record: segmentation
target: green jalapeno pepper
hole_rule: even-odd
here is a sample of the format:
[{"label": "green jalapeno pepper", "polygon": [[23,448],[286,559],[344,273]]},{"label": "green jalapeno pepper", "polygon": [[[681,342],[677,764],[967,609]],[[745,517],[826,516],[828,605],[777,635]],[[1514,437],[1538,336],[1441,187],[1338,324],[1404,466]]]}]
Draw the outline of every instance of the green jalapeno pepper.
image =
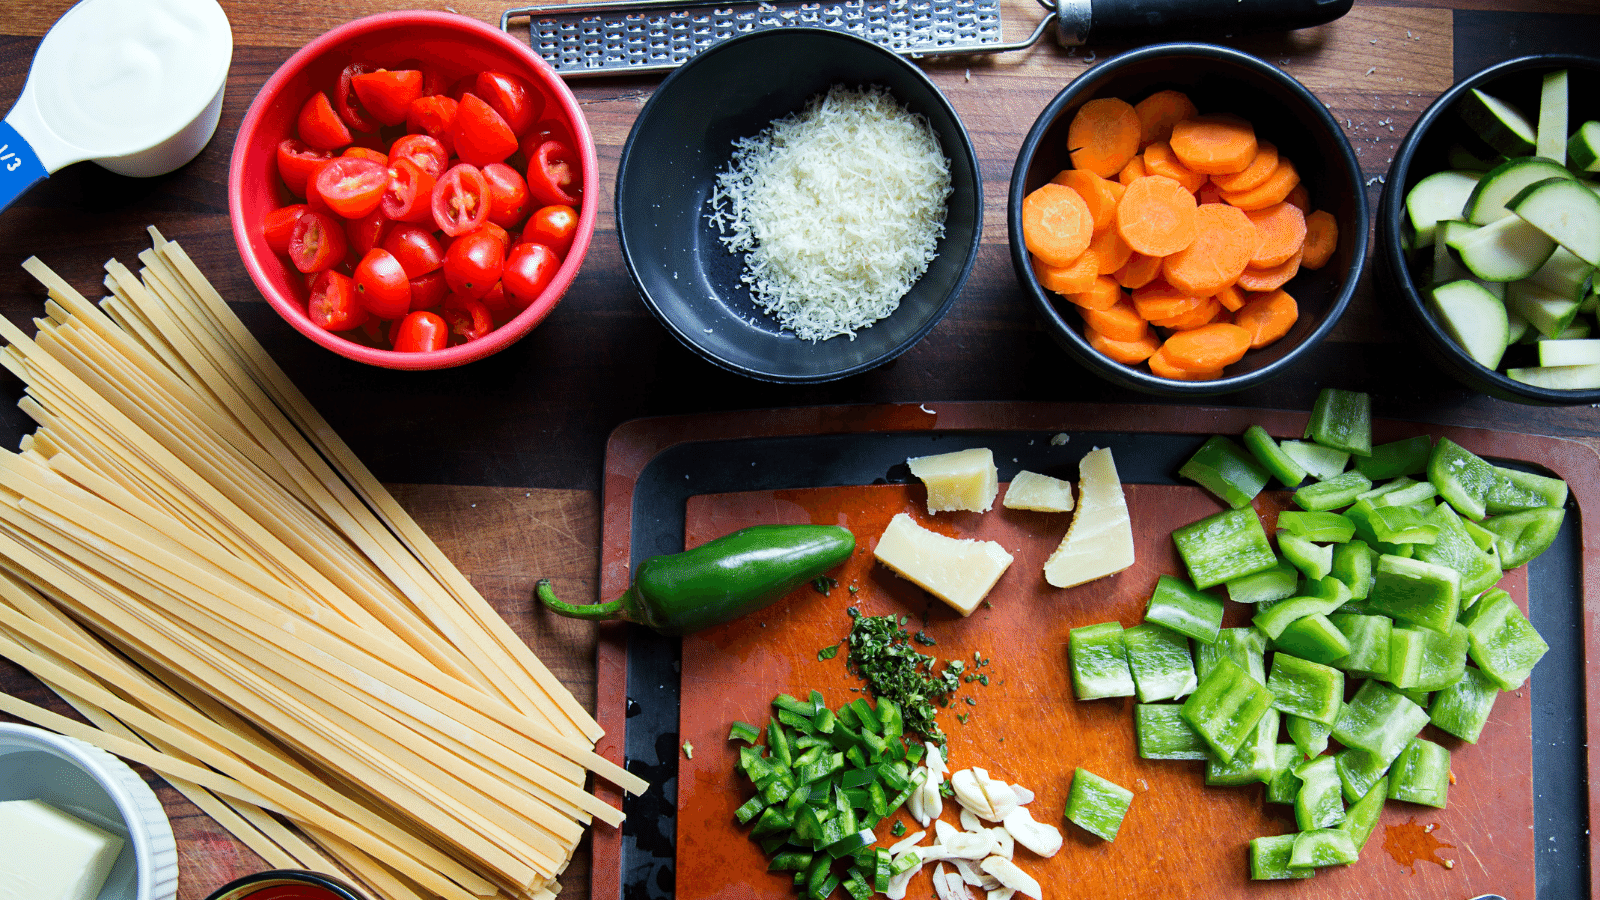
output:
[{"label": "green jalapeno pepper", "polygon": [[547,579],[537,583],[536,596],[543,605],[559,615],[593,621],[620,620],[635,622],[667,635],[684,635],[732,620],[770,604],[806,582],[812,581],[846,560],[856,547],[852,533],[843,527],[811,525],[763,525],[744,528],[681,553],[652,557],[640,564],[630,588],[612,602],[581,605],[558,601]]}]

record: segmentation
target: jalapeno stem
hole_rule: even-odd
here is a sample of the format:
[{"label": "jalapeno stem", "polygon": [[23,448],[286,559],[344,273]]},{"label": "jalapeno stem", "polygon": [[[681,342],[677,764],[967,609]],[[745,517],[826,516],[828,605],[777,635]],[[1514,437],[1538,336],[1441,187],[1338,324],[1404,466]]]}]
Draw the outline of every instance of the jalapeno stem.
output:
[{"label": "jalapeno stem", "polygon": [[541,579],[536,583],[535,594],[538,600],[547,608],[563,616],[592,621],[602,621],[626,618],[628,609],[625,602],[631,594],[631,590],[616,600],[604,603],[584,604],[569,604],[558,599],[555,595],[548,579]]}]

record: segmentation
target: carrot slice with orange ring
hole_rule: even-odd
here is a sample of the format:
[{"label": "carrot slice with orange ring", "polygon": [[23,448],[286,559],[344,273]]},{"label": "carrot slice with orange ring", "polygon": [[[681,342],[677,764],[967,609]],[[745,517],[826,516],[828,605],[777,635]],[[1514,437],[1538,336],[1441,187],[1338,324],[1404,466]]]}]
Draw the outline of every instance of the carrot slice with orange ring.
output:
[{"label": "carrot slice with orange ring", "polygon": [[1067,139],[1069,156],[1075,168],[1087,170],[1103,177],[1110,177],[1118,173],[1138,151],[1142,125],[1132,105],[1118,98],[1107,97],[1089,100],[1078,109],[1069,125]]},{"label": "carrot slice with orange ring", "polygon": [[1240,172],[1247,168],[1257,154],[1258,144],[1253,126],[1248,122],[1232,115],[1209,115],[1192,117],[1174,124],[1170,140],[1172,149],[1179,159],[1191,170],[1205,174],[1230,174]]},{"label": "carrot slice with orange ring", "polygon": [[1093,233],[1093,219],[1086,201],[1072,188],[1048,182],[1026,196],[1022,205],[1023,239],[1029,251],[1051,266],[1067,266],[1079,257],[1088,246]]},{"label": "carrot slice with orange ring", "polygon": [[1187,247],[1194,239],[1196,232],[1195,211],[1197,204],[1194,195],[1175,180],[1160,176],[1144,176],[1129,184],[1117,209],[1116,226],[1122,237],[1134,251],[1151,256],[1166,256]]},{"label": "carrot slice with orange ring", "polygon": [[1298,307],[1294,298],[1280,289],[1252,297],[1246,305],[1234,314],[1234,323],[1250,333],[1250,348],[1257,349],[1264,347],[1287,334],[1298,318]]},{"label": "carrot slice with orange ring", "polygon": [[1211,296],[1235,281],[1250,263],[1260,244],[1260,235],[1255,225],[1243,211],[1225,204],[1207,204],[1196,208],[1196,237],[1187,247],[1164,258],[1162,269],[1163,278],[1174,287],[1194,296]]},{"label": "carrot slice with orange ring", "polygon": [[1307,231],[1304,258],[1301,265],[1309,269],[1319,269],[1327,263],[1336,248],[1338,235],[1337,222],[1331,213],[1325,210],[1315,210],[1306,217]]}]

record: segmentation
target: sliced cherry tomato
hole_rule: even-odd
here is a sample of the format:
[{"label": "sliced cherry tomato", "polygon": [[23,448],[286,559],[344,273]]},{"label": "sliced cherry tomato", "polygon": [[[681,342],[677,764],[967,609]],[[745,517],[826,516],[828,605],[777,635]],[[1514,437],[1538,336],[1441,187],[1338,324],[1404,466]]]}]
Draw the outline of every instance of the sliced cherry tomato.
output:
[{"label": "sliced cherry tomato", "polygon": [[430,309],[439,305],[450,292],[442,268],[409,280],[411,291],[411,310]]},{"label": "sliced cherry tomato", "polygon": [[515,135],[522,135],[535,124],[545,105],[545,95],[521,78],[508,73],[490,70],[478,73],[474,83],[474,92],[496,111]]},{"label": "sliced cherry tomato", "polygon": [[527,161],[535,159],[539,147],[548,140],[557,140],[570,147],[575,145],[570,128],[566,124],[553,119],[543,119],[521,137],[519,142],[522,155]]},{"label": "sliced cherry tomato", "polygon": [[450,133],[451,142],[458,157],[464,162],[479,166],[503,161],[519,148],[515,135],[500,114],[479,97],[469,91],[462,96]]},{"label": "sliced cherry tomato", "polygon": [[577,211],[568,205],[557,204],[542,207],[531,214],[523,232],[522,240],[542,243],[551,248],[560,256],[564,258],[570,249],[576,232],[579,219]]},{"label": "sliced cherry tomato", "polygon": [[437,139],[427,134],[409,134],[396,139],[390,148],[389,155],[391,162],[401,159],[407,159],[436,179],[444,173],[448,167],[450,155],[446,146]]},{"label": "sliced cherry tomato", "polygon": [[302,197],[306,196],[306,183],[319,164],[332,158],[332,152],[311,148],[296,137],[279,142],[276,154],[278,171],[286,186],[297,196]]},{"label": "sliced cherry tomato", "polygon": [[410,159],[398,159],[387,170],[388,181],[380,205],[385,214],[396,221],[409,222],[432,222],[432,194],[436,181],[435,176],[422,169]]},{"label": "sliced cherry tomato", "polygon": [[581,193],[577,159],[570,147],[561,141],[551,139],[541,144],[530,159],[527,180],[530,193],[541,205],[566,205],[575,207],[579,204]]},{"label": "sliced cherry tomato", "polygon": [[323,168],[331,164],[337,157],[333,157],[316,163],[307,181],[305,188],[305,200],[310,209],[327,214],[334,215],[327,201],[321,194],[317,184],[317,178]]},{"label": "sliced cherry tomato", "polygon": [[452,293],[445,300],[439,314],[447,321],[452,338],[464,342],[475,340],[489,333],[494,327],[492,315],[489,309],[480,299],[468,298]]},{"label": "sliced cherry tomato", "polygon": [[443,265],[445,255],[443,247],[429,230],[410,223],[398,223],[387,233],[382,246],[392,254],[407,273],[408,278],[413,279],[437,270]]},{"label": "sliced cherry tomato", "polygon": [[367,215],[379,207],[388,183],[388,170],[377,162],[359,157],[341,156],[327,163],[316,174],[314,184],[315,190],[334,212],[348,219],[357,219]]},{"label": "sliced cherry tomato", "polygon": [[371,250],[363,256],[356,268],[354,278],[356,295],[359,303],[375,316],[385,320],[400,318],[409,311],[411,302],[409,281],[403,269],[393,255],[380,247]]},{"label": "sliced cherry tomato", "polygon": [[506,244],[488,231],[479,230],[459,237],[446,250],[443,268],[447,282],[454,293],[470,298],[480,298],[501,276],[501,271],[506,259]]},{"label": "sliced cherry tomato", "polygon": [[295,223],[289,246],[289,255],[292,263],[300,272],[309,273],[330,269],[343,260],[347,250],[347,237],[341,225],[333,216],[308,208]]},{"label": "sliced cherry tomato", "polygon": [[355,92],[368,113],[381,124],[388,126],[404,124],[410,103],[421,96],[424,82],[423,73],[417,69],[378,70],[356,74],[352,80]]},{"label": "sliced cherry tomato", "polygon": [[520,310],[532,304],[549,286],[561,264],[560,260],[552,249],[537,242],[523,242],[512,248],[504,263],[501,277],[512,306]]},{"label": "sliced cherry tomato", "polygon": [[313,148],[325,150],[337,150],[351,143],[352,137],[350,130],[335,111],[326,93],[319,91],[311,96],[302,107],[297,118],[297,134],[301,141]]},{"label": "sliced cherry tomato", "polygon": [[275,252],[281,255],[288,255],[295,223],[309,207],[304,203],[285,206],[270,212],[263,218],[263,236],[269,247]]},{"label": "sliced cherry tomato", "polygon": [[507,230],[491,221],[485,223],[477,230],[487,233],[491,235],[501,242],[502,246],[507,249],[514,243],[512,236]]},{"label": "sliced cherry tomato", "polygon": [[503,280],[498,281],[483,295],[479,299],[493,315],[497,316],[511,311],[511,303],[505,292]]},{"label": "sliced cherry tomato", "polygon": [[470,164],[460,163],[451,168],[437,181],[431,199],[433,217],[440,230],[451,236],[460,236],[476,230],[488,221],[491,199],[488,184],[480,169]]},{"label": "sliced cherry tomato", "polygon": [[371,71],[371,67],[359,62],[351,62],[341,72],[331,101],[339,117],[351,130],[359,132],[370,132],[376,130],[379,123],[372,118],[363,105],[353,86],[353,80],[355,76]]},{"label": "sliced cherry tomato", "polygon": [[363,256],[372,249],[382,245],[390,230],[394,225],[393,221],[384,215],[381,209],[376,209],[362,218],[345,220],[345,228],[349,244],[349,253],[357,257]]},{"label": "sliced cherry tomato", "polygon": [[412,133],[424,133],[443,143],[449,144],[455,120],[458,114],[458,104],[456,100],[442,95],[425,95],[413,101],[409,106],[405,122],[408,131]]},{"label": "sliced cherry tomato", "polygon": [[520,225],[527,216],[529,204],[529,193],[526,181],[516,170],[506,164],[497,162],[483,167],[483,174],[489,186],[491,197],[489,221],[505,228],[514,228]]},{"label": "sliced cherry tomato", "polygon": [[307,312],[313,323],[329,331],[337,332],[359,327],[370,318],[368,311],[355,301],[353,279],[332,269],[317,274],[311,284]]},{"label": "sliced cherry tomato", "polygon": [[440,315],[426,310],[421,310],[408,313],[400,323],[392,338],[394,350],[404,352],[423,352],[439,350],[447,346],[450,334],[450,327]]},{"label": "sliced cherry tomato", "polygon": [[368,159],[386,167],[389,159],[385,152],[371,147],[353,145],[344,149],[340,156]]}]

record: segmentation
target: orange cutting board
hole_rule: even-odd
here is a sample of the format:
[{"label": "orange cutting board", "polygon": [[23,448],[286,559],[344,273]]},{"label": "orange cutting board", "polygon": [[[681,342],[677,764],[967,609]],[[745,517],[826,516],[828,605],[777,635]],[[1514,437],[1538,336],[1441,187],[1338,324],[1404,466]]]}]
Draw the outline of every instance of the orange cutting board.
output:
[{"label": "orange cutting board", "polygon": [[[847,645],[831,660],[819,659],[819,650],[840,642],[851,628],[846,610],[909,616],[908,631],[923,630],[938,643],[920,650],[988,675],[990,684],[965,683],[954,704],[937,716],[948,737],[951,770],[976,766],[1036,792],[1032,816],[1063,828],[1065,847],[1047,860],[1018,848],[1016,862],[1041,882],[1045,897],[1238,897],[1288,894],[1298,898],[1410,897],[1460,900],[1490,891],[1530,899],[1534,896],[1530,710],[1527,692],[1502,694],[1477,746],[1427,730],[1451,750],[1454,783],[1446,810],[1390,802],[1359,863],[1295,883],[1250,882],[1247,843],[1251,837],[1295,831],[1292,807],[1264,804],[1262,787],[1206,787],[1201,762],[1142,760],[1134,740],[1132,697],[1078,702],[1072,694],[1067,648],[1070,629],[1111,620],[1137,625],[1159,574],[1183,572],[1170,539],[1172,529],[1223,509],[1198,487],[1127,485],[1138,562],[1118,575],[1064,591],[1047,585],[1040,572],[1071,516],[994,508],[992,512],[926,515],[920,486],[873,485],[696,496],[688,504],[686,543],[691,546],[746,525],[770,522],[841,524],[853,530],[859,548],[827,596],[807,586],[766,611],[684,640],[680,737],[693,747],[692,758],[680,758],[676,896],[682,900],[794,896],[790,873],[767,874],[765,857],[733,815],[753,791],[736,769],[738,743],[726,740],[733,720],[765,725],[773,695],[820,690],[834,708],[854,698],[862,683],[846,667]],[[985,603],[967,619],[873,561],[871,551],[888,520],[899,511],[951,536],[997,541],[1016,557]],[[1062,820],[1074,768],[1085,768],[1132,790],[1135,796],[1116,839],[1108,843]],[[908,897],[931,897],[931,865],[913,881]],[[1270,532],[1281,495],[1257,500]],[[1519,575],[1503,583],[1525,604],[1525,581]],[[1243,606],[1229,602],[1229,625],[1247,624]],[[879,825],[880,845],[891,843],[888,822]],[[947,800],[944,819],[956,824],[955,805]],[[972,669],[975,653],[991,664]]]}]

